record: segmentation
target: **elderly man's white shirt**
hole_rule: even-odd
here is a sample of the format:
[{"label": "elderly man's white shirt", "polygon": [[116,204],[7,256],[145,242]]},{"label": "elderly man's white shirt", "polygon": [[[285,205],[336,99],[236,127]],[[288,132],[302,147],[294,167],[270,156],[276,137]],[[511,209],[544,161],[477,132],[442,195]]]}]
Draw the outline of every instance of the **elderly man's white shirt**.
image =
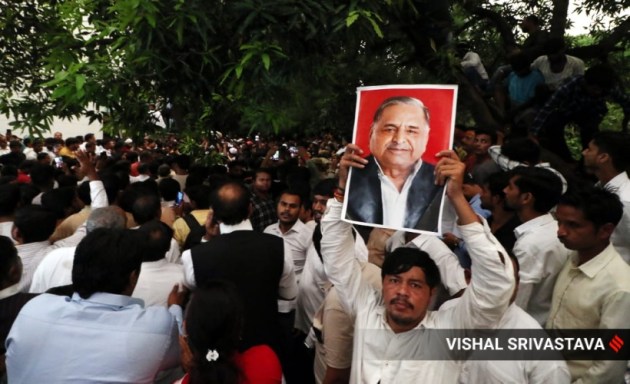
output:
[{"label": "elderly man's white shirt", "polygon": [[23,292],[28,292],[30,287],[33,276],[36,269],[45,256],[53,249],[49,242],[47,240],[43,241],[19,245],[16,245],[17,250],[23,266],[22,276],[20,282],[20,290]]},{"label": "elderly man's white shirt", "polygon": [[143,300],[146,306],[163,306],[168,308],[167,301],[170,292],[175,284],[183,284],[184,278],[184,269],[182,265],[168,262],[165,258],[155,261],[142,263],[140,272],[136,286],[131,296]]},{"label": "elderly man's white shirt", "polygon": [[544,326],[549,313],[556,278],[568,258],[569,252],[557,238],[558,225],[555,219],[549,214],[545,214],[520,225],[514,231],[517,240],[513,249],[513,253],[518,259],[520,266],[520,278],[519,289],[516,299],[517,304]]},{"label": "elderly man's white shirt", "polygon": [[52,250],[47,254],[35,270],[29,292],[32,293],[42,293],[51,288],[72,284],[72,271],[75,251],[77,247],[64,247]]},{"label": "elderly man's white shirt", "polygon": [[[352,256],[352,238],[350,234],[350,225],[340,220],[342,204],[331,199],[328,204],[328,211],[322,220],[323,239],[321,243],[326,272],[338,291],[342,304],[347,311],[355,316],[355,331],[353,361],[351,376],[351,383],[389,384],[418,383],[455,383],[459,377],[460,363],[452,360],[433,361],[429,360],[411,360],[414,354],[410,353],[409,361],[394,356],[406,355],[409,350],[422,350],[415,337],[424,329],[451,329],[494,328],[507,309],[514,286],[514,271],[504,249],[492,235],[488,226],[475,223],[459,227],[468,245],[476,270],[471,284],[464,294],[460,303],[449,310],[429,312],[414,330],[397,334],[392,331],[386,320],[382,292],[373,289],[361,279],[360,265]],[[500,253],[507,262],[501,262]]]},{"label": "elderly man's white shirt", "polygon": [[422,164],[421,160],[416,163],[412,172],[407,178],[400,192],[391,180],[384,173],[379,163],[375,159],[378,169],[378,176],[380,183],[383,211],[383,225],[387,227],[400,228],[404,227],[404,222],[406,214],[408,194],[414,179]]}]

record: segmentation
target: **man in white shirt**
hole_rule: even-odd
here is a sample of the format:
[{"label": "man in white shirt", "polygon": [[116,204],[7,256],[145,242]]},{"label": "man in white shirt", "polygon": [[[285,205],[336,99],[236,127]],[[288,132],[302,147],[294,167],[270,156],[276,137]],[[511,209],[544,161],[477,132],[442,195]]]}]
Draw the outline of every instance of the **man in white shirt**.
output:
[{"label": "man in white shirt", "polygon": [[598,180],[598,185],[610,190],[618,196],[623,205],[623,215],[620,222],[616,226],[611,241],[616,250],[626,262],[630,264],[630,180],[626,172],[630,164],[630,159],[627,153],[630,147],[630,138],[627,134],[615,132],[598,132],[593,139],[583,153],[585,171],[596,176]]},{"label": "man in white shirt", "polygon": [[182,264],[169,263],[164,257],[170,247],[173,231],[169,226],[158,220],[153,220],[141,225],[138,231],[147,237],[147,241],[143,255],[143,260],[140,272],[136,286],[131,296],[143,300],[146,306],[161,306],[168,307],[167,300],[169,293],[174,285],[178,285],[183,282],[184,276]]},{"label": "man in white shirt", "polygon": [[550,90],[554,91],[562,85],[564,81],[572,77],[584,74],[585,68],[584,62],[579,58],[565,54],[565,46],[563,38],[552,38],[546,42],[545,47],[548,53],[535,59],[531,65],[531,69],[538,69],[542,74],[545,80],[545,83]]},{"label": "man in white shirt", "polygon": [[[385,258],[382,271],[383,285],[382,291],[374,290],[362,279],[358,262],[352,257],[353,245],[350,224],[341,221],[341,194],[330,201],[327,214],[322,220],[322,252],[327,273],[334,284],[345,309],[355,317],[355,334],[351,382],[360,383],[454,383],[459,376],[459,363],[452,360],[435,360],[421,358],[431,352],[425,343],[428,332],[424,329],[449,328],[490,328],[496,326],[506,310],[514,287],[514,271],[506,252],[470,207],[462,191],[465,166],[453,151],[444,151],[437,155],[442,158],[436,167],[436,183],[443,185],[448,177],[447,194],[458,215],[460,231],[468,244],[476,275],[459,303],[447,311],[428,311],[430,300],[440,279],[438,267],[425,252],[410,248],[399,248]],[[368,162],[360,156],[362,149],[350,143],[342,159],[340,171],[340,187],[345,187],[349,167],[363,167]]]},{"label": "man in white shirt", "polygon": [[263,232],[280,237],[290,246],[294,264],[296,277],[299,284],[299,279],[305,264],[306,256],[307,251],[312,242],[312,237],[313,229],[305,225],[299,218],[300,208],[303,205],[302,198],[298,192],[287,190],[280,195],[277,205],[277,212],[278,222],[267,226]]},{"label": "man in white shirt", "polygon": [[[557,236],[566,247],[572,250],[570,257],[561,270],[554,287],[552,305],[547,325],[551,329],[629,329],[628,316],[630,305],[630,266],[625,263],[611,243],[611,237],[622,216],[623,207],[617,196],[611,192],[598,188],[587,189],[570,191],[561,198],[556,211],[558,226]],[[568,360],[572,383],[622,383],[628,361],[578,360]]]},{"label": "man in white shirt", "polygon": [[516,303],[539,322],[543,326],[547,318],[549,311],[553,289],[557,275],[567,259],[568,251],[560,242],[556,236],[557,224],[549,212],[557,203],[561,195],[562,183],[556,175],[546,169],[534,167],[518,167],[513,170],[508,186],[504,189],[506,206],[515,210],[522,224],[515,228],[516,242],[512,251],[519,261],[520,267],[520,283]]},{"label": "man in white shirt", "polygon": [[35,270],[46,254],[52,250],[52,245],[47,240],[54,231],[56,223],[56,217],[54,213],[40,206],[31,205],[22,207],[16,211],[14,225],[12,231],[12,236],[16,244],[17,249],[23,265],[23,270],[22,277],[20,281],[20,290],[23,292],[28,292],[31,282]]},{"label": "man in white shirt", "polygon": [[[64,286],[72,284],[72,270],[76,246],[70,246],[54,249],[47,254],[35,270],[30,287],[29,292],[34,293],[42,293],[52,288],[57,287]],[[126,228],[126,216],[120,207],[110,206],[92,210],[85,224],[85,234],[89,233],[98,228],[122,229]],[[172,286],[166,287],[170,290]]]}]

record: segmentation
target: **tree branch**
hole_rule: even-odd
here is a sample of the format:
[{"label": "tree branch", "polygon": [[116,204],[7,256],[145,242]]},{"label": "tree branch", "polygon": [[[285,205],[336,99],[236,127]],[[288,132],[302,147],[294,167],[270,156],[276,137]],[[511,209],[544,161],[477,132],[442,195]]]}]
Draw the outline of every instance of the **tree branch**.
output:
[{"label": "tree branch", "polygon": [[584,59],[593,58],[600,58],[605,61],[608,54],[613,51],[621,49],[616,47],[617,43],[627,39],[630,32],[630,16],[612,30],[610,34],[601,39],[597,44],[587,46],[572,48],[567,53]]}]

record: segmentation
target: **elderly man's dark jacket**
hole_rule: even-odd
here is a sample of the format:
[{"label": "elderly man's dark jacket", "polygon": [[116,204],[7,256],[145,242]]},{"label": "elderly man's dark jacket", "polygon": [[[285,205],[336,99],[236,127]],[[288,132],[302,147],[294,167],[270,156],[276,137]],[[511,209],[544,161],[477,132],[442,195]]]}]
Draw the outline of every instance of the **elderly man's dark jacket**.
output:
[{"label": "elderly man's dark jacket", "polygon": [[[437,231],[440,206],[443,194],[443,187],[435,185],[434,166],[428,163],[423,162],[413,181],[408,194],[404,224],[405,228],[429,231]],[[368,163],[363,169],[353,168],[351,174],[349,189],[348,204],[346,217],[351,220],[374,224],[383,224],[383,214],[382,195],[380,186],[381,182],[378,176],[379,168],[373,156],[367,156]]]}]

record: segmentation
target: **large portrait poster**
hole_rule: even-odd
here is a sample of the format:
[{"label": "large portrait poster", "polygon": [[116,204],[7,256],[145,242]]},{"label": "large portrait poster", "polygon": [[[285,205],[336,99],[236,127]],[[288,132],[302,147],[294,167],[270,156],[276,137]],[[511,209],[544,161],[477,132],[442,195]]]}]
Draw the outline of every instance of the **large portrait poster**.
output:
[{"label": "large portrait poster", "polygon": [[444,186],[435,186],[434,167],[438,160],[435,155],[440,151],[452,148],[457,92],[457,85],[384,85],[357,88],[357,100],[353,138],[353,142],[362,148],[368,163],[363,169],[351,168],[346,188],[343,211],[344,220],[357,224],[416,232],[428,232],[441,234],[440,226],[444,197]]}]

